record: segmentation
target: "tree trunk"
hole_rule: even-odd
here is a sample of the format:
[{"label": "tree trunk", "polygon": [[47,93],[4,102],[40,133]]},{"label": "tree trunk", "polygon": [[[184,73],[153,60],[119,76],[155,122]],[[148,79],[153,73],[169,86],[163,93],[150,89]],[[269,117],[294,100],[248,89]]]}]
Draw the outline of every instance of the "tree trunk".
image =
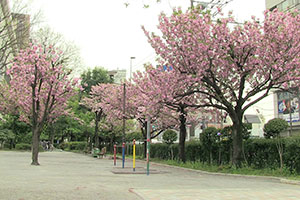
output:
[{"label": "tree trunk", "polygon": [[233,130],[232,134],[233,142],[233,153],[232,164],[236,167],[240,168],[242,163],[243,158],[242,145],[243,140],[242,129],[242,117],[238,117],[238,119],[237,120],[233,120]]},{"label": "tree trunk", "polygon": [[92,151],[92,132],[88,132],[87,135],[88,150],[88,151]]},{"label": "tree trunk", "polygon": [[113,153],[114,147],[114,134],[112,134],[112,136],[110,138],[110,149],[109,149],[111,153]]},{"label": "tree trunk", "polygon": [[282,174],[283,166],[283,146],[282,141],[280,137],[281,136],[277,136],[276,141],[276,146],[279,154],[280,162],[280,171]]},{"label": "tree trunk", "polygon": [[147,142],[147,137],[146,132],[147,134],[147,128],[146,124],[143,124],[141,128],[141,130],[144,140],[143,145],[144,143],[143,156],[145,158],[146,158],[147,148],[147,144],[146,140]]},{"label": "tree trunk", "polygon": [[54,134],[53,130],[51,130],[51,134],[50,141],[53,146],[54,143]]},{"label": "tree trunk", "polygon": [[186,132],[186,114],[184,110],[185,109],[181,107],[180,110],[180,114],[179,118],[180,122],[180,129],[179,146],[179,159],[183,162],[185,163],[186,161],[185,152],[185,148]]},{"label": "tree trunk", "polygon": [[95,146],[96,148],[100,148],[100,144],[98,132],[99,123],[101,115],[101,113],[97,112],[95,112],[96,117],[95,120],[95,137],[94,135],[95,139]]},{"label": "tree trunk", "polygon": [[218,163],[220,166],[222,162],[221,157],[221,147],[219,145],[219,152],[218,159]]},{"label": "tree trunk", "polygon": [[31,165],[39,165],[38,158],[39,148],[40,136],[40,132],[38,128],[39,127],[33,127],[32,130],[32,135],[33,133],[32,138],[32,161]]}]

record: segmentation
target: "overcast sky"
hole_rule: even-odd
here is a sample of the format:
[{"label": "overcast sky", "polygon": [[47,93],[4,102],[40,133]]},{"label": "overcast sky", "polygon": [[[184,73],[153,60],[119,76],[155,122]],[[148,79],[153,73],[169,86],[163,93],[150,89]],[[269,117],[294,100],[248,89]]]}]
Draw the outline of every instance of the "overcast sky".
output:
[{"label": "overcast sky", "polygon": [[[185,10],[190,4],[190,0],[162,0],[162,3],[156,4],[151,4],[149,8],[143,9],[143,2],[152,2],[155,0],[127,0],[132,3],[126,8],[124,4],[125,0],[33,0],[31,7],[36,10],[40,9],[43,13],[44,24],[50,26],[55,31],[64,35],[67,40],[73,41],[80,49],[84,64],[88,67],[101,66],[109,70],[116,69],[127,69],[129,72],[130,64],[130,57],[137,57],[133,62],[133,71],[141,70],[144,63],[154,60],[155,54],[151,46],[147,43],[147,39],[141,29],[141,25],[145,26],[147,30],[158,32],[156,26],[158,23],[158,16],[161,11],[171,13],[173,7],[180,6]],[[243,21],[250,18],[254,14],[262,19],[262,14],[265,7],[265,0],[234,0],[227,5],[226,10],[232,10],[238,21]]]}]

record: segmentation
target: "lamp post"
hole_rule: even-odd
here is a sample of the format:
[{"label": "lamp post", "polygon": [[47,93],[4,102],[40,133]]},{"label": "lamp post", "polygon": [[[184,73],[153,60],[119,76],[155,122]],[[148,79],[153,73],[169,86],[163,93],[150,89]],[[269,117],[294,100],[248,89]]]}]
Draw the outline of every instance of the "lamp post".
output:
[{"label": "lamp post", "polygon": [[131,82],[132,74],[132,60],[136,58],[134,57],[130,57],[130,75],[129,73],[130,80]]}]

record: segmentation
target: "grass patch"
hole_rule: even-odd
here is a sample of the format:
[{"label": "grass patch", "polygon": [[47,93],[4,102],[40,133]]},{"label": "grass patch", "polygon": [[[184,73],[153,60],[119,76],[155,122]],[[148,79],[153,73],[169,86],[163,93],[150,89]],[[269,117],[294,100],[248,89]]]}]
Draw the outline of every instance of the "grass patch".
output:
[{"label": "grass patch", "polygon": [[282,173],[279,168],[273,169],[269,168],[259,169],[255,169],[251,167],[245,166],[241,168],[235,168],[229,165],[210,165],[206,163],[198,162],[187,162],[185,163],[179,162],[175,160],[169,160],[151,159],[152,162],[155,162],[170,165],[175,166],[192,169],[205,171],[210,172],[224,173],[231,174],[251,175],[258,176],[270,176],[284,178],[300,181],[300,175],[298,174],[291,173],[288,169],[284,169],[283,168]]}]

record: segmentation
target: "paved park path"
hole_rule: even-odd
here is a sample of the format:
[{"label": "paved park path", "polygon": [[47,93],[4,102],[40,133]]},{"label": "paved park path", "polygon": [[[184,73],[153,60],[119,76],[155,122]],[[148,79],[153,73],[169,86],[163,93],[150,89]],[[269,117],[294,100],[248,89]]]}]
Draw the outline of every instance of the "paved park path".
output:
[{"label": "paved park path", "polygon": [[[107,200],[133,200],[137,199],[154,200],[232,200],[295,200],[300,199],[300,186],[281,183],[275,179],[238,177],[228,176],[212,175],[176,168],[153,164],[150,168],[160,173],[147,175],[143,174],[117,174],[112,172],[129,172],[132,163],[126,162],[125,169],[120,169],[121,161],[118,159],[118,166],[114,168],[112,160],[106,159],[97,159],[90,156],[66,152],[48,152],[40,153],[39,159],[41,166],[30,166],[31,156],[30,152],[22,152],[0,151],[0,200]],[[145,162],[137,162],[138,171],[144,170]]]}]

